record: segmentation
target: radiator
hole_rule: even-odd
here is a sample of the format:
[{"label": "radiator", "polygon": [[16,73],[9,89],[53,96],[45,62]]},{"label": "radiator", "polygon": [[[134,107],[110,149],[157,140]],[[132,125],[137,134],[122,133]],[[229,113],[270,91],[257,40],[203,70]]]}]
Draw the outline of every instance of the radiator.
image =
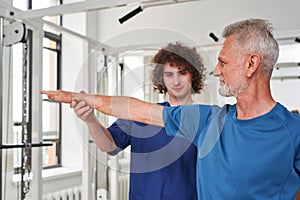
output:
[{"label": "radiator", "polygon": [[[43,200],[83,200],[81,194],[82,189],[78,186],[79,187],[75,187],[61,190],[53,192],[46,194],[43,195]],[[128,173],[124,174],[120,174],[118,178],[118,196],[119,200],[128,200],[129,186],[129,177]],[[106,191],[105,195],[99,193],[99,195],[97,195],[99,200],[105,200],[107,199],[106,194],[107,196]]]},{"label": "radiator", "polygon": [[70,188],[54,192],[43,195],[43,200],[82,200],[81,195],[81,187],[72,187],[74,188]]},{"label": "radiator", "polygon": [[119,200],[128,200],[129,188],[129,177],[128,173],[124,174],[121,174],[119,177],[118,189],[119,191]]}]

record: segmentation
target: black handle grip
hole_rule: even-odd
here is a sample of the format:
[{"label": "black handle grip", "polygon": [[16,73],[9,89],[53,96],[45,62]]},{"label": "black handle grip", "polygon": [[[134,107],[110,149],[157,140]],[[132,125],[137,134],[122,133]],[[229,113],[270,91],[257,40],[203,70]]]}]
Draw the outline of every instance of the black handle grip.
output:
[{"label": "black handle grip", "polygon": [[127,14],[123,17],[119,19],[119,22],[122,24],[123,23],[137,14],[143,11],[142,7],[140,5],[139,7],[135,9],[129,13]]},{"label": "black handle grip", "polygon": [[218,42],[218,38],[214,35],[215,34],[211,32],[210,34],[209,32],[209,36],[216,42]]}]

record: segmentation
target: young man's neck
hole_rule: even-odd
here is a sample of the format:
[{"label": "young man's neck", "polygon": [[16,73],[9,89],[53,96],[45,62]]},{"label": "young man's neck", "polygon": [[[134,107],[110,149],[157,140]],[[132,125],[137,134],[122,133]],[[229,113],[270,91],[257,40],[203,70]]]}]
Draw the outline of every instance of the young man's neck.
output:
[{"label": "young man's neck", "polygon": [[192,104],[194,103],[192,98],[191,96],[187,98],[175,98],[169,97],[169,103],[173,106],[175,106],[187,104]]}]

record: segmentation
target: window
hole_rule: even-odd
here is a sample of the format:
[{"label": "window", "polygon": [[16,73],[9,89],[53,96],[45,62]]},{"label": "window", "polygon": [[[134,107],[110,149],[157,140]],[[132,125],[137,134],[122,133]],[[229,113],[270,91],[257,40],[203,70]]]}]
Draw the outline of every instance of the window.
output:
[{"label": "window", "polygon": [[[30,52],[31,51],[30,44],[27,49],[25,44],[20,43],[13,45],[13,98],[13,99],[14,143],[18,144],[23,142],[25,133],[29,143],[31,141],[30,120],[30,105],[31,103],[29,95],[31,90],[30,83],[31,69],[30,65],[31,61]],[[44,100],[42,104],[43,108],[43,116],[42,120],[43,126],[43,141],[48,142],[52,142],[53,146],[43,146],[43,168],[61,166],[61,104],[54,102]],[[51,90],[61,89],[60,83],[61,49],[61,37],[53,33],[45,32],[45,36],[43,40],[43,74],[42,78],[43,82],[43,88]],[[14,163],[15,172],[18,173],[21,166],[21,149],[15,150]],[[28,35],[28,45],[32,39],[31,34]],[[27,127],[22,126],[23,121],[28,123]],[[24,63],[24,58],[26,58],[28,61]],[[25,64],[29,62],[29,66]],[[24,90],[25,86],[26,90]],[[28,112],[26,116],[26,112]]]},{"label": "window", "polygon": [[[29,94],[31,89],[30,84],[30,64],[26,67],[28,73],[26,82],[24,79],[24,63],[22,63],[25,53],[29,63],[31,63],[30,52],[25,50],[24,49],[24,45],[20,44],[13,45],[13,61],[14,65],[13,70],[13,107],[14,133],[14,143],[22,143],[24,132],[22,125],[22,121],[24,121],[24,116],[23,112],[19,112],[25,110],[24,106],[29,106],[30,106],[30,100],[28,101],[28,105],[23,104],[24,94],[24,82],[28,83],[27,89]],[[43,100],[42,107],[43,105],[43,131],[43,141],[52,142],[53,146],[47,146],[43,147],[43,168],[55,167],[56,166],[61,166],[61,106],[59,103]],[[61,48],[61,36],[55,31],[48,29],[43,30],[45,31],[43,42],[43,89],[55,90],[61,88],[60,84]],[[62,0],[29,0],[25,1],[21,0],[13,0],[14,7],[24,10],[29,9],[39,9],[58,5],[62,4]],[[18,172],[21,165],[20,157],[21,153],[21,149],[18,149],[15,154],[14,161],[15,171]],[[61,16],[52,16],[48,17],[44,17],[43,19],[59,25],[62,23]],[[30,127],[30,121],[29,123],[28,131],[29,143],[31,138]],[[32,40],[29,36],[29,45]]]},{"label": "window", "polygon": [[[43,103],[43,141],[51,142],[54,144],[51,146],[47,146],[43,147],[43,167],[45,168],[57,166],[61,166],[61,104],[56,102],[50,101],[44,98]],[[45,37],[43,41],[43,88],[49,90],[56,90],[61,88],[60,83],[60,69],[61,63],[60,59],[61,55],[61,37],[53,33],[45,32]]]},{"label": "window", "polygon": [[[52,142],[52,146],[43,146],[43,168],[47,168],[61,166],[61,104],[44,99],[42,105],[43,109],[42,124],[43,124],[42,129],[43,135],[42,137],[44,142]],[[61,88],[61,83],[60,79],[61,75],[60,71],[61,61],[61,35],[55,31],[48,28],[43,29],[45,32],[43,42],[43,74],[42,78],[43,82],[43,89],[56,90]],[[28,9],[39,9],[58,5],[62,4],[62,0],[28,0]],[[61,16],[48,16],[43,18],[43,19],[59,25],[61,25],[62,20]]]}]

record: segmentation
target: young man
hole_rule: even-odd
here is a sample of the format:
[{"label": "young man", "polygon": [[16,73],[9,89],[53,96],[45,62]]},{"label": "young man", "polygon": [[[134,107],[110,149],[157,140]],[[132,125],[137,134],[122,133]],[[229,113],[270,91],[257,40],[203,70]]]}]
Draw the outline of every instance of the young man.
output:
[{"label": "young man", "polygon": [[[281,200],[294,199],[300,184],[300,117],[292,113],[273,99],[270,89],[270,80],[273,68],[277,60],[279,52],[278,44],[272,34],[272,27],[266,20],[258,19],[250,19],[234,23],[226,27],[223,32],[225,39],[219,55],[217,65],[214,71],[214,75],[219,78],[220,84],[219,93],[225,96],[235,96],[237,101],[236,105],[226,105],[222,107],[205,105],[188,105],[173,107],[164,107],[125,97],[113,97],[89,95],[83,95],[61,91],[47,92],[49,98],[69,103],[73,99],[84,99],[98,110],[107,114],[165,127],[167,135],[173,135],[177,131],[182,136],[189,139],[198,148],[197,171],[197,190],[199,199],[228,199],[232,200],[249,199],[256,199]],[[145,112],[137,112],[141,109]],[[121,107],[127,105],[126,109]]]},{"label": "young man", "polygon": [[[129,200],[136,200],[140,199],[147,200],[160,200],[165,199],[180,200],[184,199],[197,200],[196,179],[196,168],[197,150],[189,141],[183,138],[166,135],[165,129],[159,127],[136,122],[132,121],[119,119],[107,129],[102,126],[95,116],[92,108],[87,105],[85,101],[73,101],[72,106],[77,116],[86,122],[90,133],[93,139],[100,149],[113,155],[131,145],[130,179]],[[159,103],[163,106],[173,106],[193,103],[192,94],[196,93],[200,93],[204,86],[205,70],[202,60],[195,48],[190,48],[179,43],[174,44],[169,44],[160,50],[153,58],[151,63],[153,64],[152,79],[154,90],[163,94],[168,94],[168,102]],[[110,137],[110,141],[103,137]]]}]

